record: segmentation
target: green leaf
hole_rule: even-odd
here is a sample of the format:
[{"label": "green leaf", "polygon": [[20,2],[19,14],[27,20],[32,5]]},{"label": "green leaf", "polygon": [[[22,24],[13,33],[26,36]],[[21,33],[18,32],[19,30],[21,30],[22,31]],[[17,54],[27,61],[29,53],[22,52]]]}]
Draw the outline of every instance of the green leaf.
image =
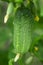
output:
[{"label": "green leaf", "polygon": [[43,61],[43,26],[40,25],[42,24],[37,24],[35,29],[34,30],[33,37],[33,41],[30,49],[31,49],[34,54],[42,61]]},{"label": "green leaf", "polygon": [[13,65],[13,59],[10,59],[8,63],[8,65]]},{"label": "green leaf", "polygon": [[34,10],[36,15],[39,15],[40,11],[39,2],[41,0],[33,0],[34,5],[35,9]]},{"label": "green leaf", "polygon": [[32,36],[32,43],[30,49],[31,51],[36,43],[37,45],[37,42],[41,39],[43,39],[43,26],[42,19],[43,21],[42,17],[41,19],[38,23],[36,22],[34,26],[34,30]]},{"label": "green leaf", "polygon": [[34,54],[38,57],[40,61],[43,61],[43,39],[39,39],[41,40],[38,40],[37,44],[35,45],[38,49],[38,50],[37,52],[34,48]]}]

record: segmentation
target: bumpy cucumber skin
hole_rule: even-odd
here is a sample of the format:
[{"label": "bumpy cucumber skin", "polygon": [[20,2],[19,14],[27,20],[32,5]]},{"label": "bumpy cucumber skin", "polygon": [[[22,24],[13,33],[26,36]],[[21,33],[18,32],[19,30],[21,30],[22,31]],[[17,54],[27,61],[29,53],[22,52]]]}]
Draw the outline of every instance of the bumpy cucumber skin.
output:
[{"label": "bumpy cucumber skin", "polygon": [[[23,14],[24,12],[21,13],[19,10],[19,15],[17,11],[17,15],[15,16],[15,18],[14,18],[14,36],[13,36],[13,45],[14,45],[14,51],[17,54],[17,53],[20,53],[23,54],[26,53],[29,49],[32,41],[32,28],[33,26],[32,26],[32,19],[27,16],[28,14],[26,13],[26,10],[24,10],[25,11],[25,15]],[[27,14],[27,15],[26,15]],[[26,16],[25,16],[26,15]]]}]

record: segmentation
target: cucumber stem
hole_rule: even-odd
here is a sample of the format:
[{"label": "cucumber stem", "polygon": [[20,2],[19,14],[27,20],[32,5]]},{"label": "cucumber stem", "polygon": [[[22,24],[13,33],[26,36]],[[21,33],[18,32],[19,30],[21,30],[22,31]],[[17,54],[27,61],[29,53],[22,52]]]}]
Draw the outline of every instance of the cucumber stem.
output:
[{"label": "cucumber stem", "polygon": [[20,54],[19,53],[15,56],[14,61],[15,62],[17,62],[20,57]]},{"label": "cucumber stem", "polygon": [[21,6],[17,4],[16,3],[16,7],[14,7],[14,13],[16,13],[17,9]]}]

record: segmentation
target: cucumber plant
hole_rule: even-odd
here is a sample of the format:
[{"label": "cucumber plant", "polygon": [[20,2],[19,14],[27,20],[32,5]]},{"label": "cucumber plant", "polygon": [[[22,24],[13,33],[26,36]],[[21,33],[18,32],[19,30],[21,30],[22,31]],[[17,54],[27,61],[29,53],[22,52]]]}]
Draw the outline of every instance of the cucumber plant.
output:
[{"label": "cucumber plant", "polygon": [[[8,59],[10,57],[8,64],[9,65],[14,65],[16,61],[17,62],[19,63],[19,65],[23,65],[28,62],[30,63],[33,59],[34,55],[38,57],[42,62],[43,60],[43,56],[42,58],[43,50],[42,51],[43,47],[42,44],[43,42],[41,42],[41,45],[40,43],[40,39],[42,41],[43,39],[43,21],[42,23],[43,19],[43,1],[41,0],[1,0],[7,2],[8,4],[8,5],[5,16],[4,17],[4,23],[7,27],[8,28],[9,28],[11,34],[10,38],[11,36],[10,41],[11,39],[11,44],[9,49],[8,52],[9,50],[8,55]],[[23,63],[22,59],[23,61],[23,57],[26,53],[27,55],[27,52],[31,53],[31,57],[30,55],[29,60],[28,58],[24,64]]]}]

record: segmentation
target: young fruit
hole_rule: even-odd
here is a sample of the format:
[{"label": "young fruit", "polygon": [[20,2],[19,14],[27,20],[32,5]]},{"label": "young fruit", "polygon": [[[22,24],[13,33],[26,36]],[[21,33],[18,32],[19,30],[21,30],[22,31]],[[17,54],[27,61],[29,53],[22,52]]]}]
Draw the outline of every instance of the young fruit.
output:
[{"label": "young fruit", "polygon": [[4,18],[4,23],[6,23],[9,17],[9,15],[11,15],[14,10],[14,8],[13,3],[9,3],[8,6],[6,14]]},{"label": "young fruit", "polygon": [[14,30],[13,41],[14,49],[14,53],[19,54],[17,53],[23,54],[27,52],[28,52],[29,49],[32,41],[32,33],[33,29],[32,31],[33,25],[33,20],[31,16],[31,14],[28,9],[24,8],[26,9],[23,8],[22,10],[20,9],[18,10],[14,18]]}]

